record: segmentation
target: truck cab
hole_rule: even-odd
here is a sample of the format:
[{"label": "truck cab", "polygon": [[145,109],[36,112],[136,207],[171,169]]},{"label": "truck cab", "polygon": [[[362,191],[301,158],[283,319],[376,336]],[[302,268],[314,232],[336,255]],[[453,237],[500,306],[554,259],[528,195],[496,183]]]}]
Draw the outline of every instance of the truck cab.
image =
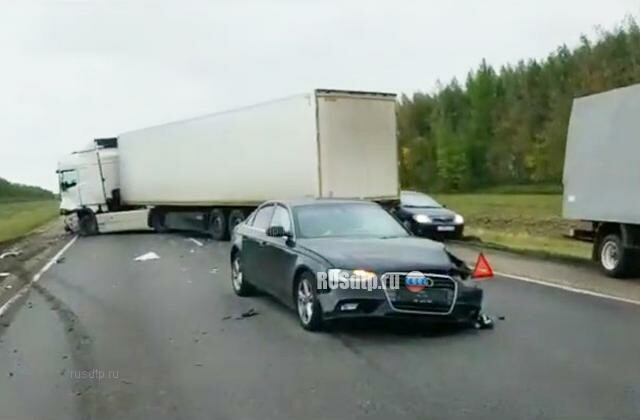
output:
[{"label": "truck cab", "polygon": [[97,139],[82,149],[65,156],[59,160],[57,170],[61,200],[60,205],[60,213],[69,216],[66,220],[68,228],[76,225],[92,228],[95,223],[95,219],[93,215],[110,211],[115,211],[119,205],[119,183],[117,138],[110,139]]}]

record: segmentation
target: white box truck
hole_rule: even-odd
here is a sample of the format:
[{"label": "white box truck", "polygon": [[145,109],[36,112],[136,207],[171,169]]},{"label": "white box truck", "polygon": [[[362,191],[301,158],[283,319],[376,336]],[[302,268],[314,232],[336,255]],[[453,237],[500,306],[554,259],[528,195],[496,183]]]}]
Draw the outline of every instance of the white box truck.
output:
[{"label": "white box truck", "polygon": [[590,229],[574,230],[574,236],[593,241],[593,259],[599,262],[601,268],[608,276],[623,277],[635,271],[640,265],[640,168],[640,84],[598,94],[575,99],[573,105],[568,131],[563,179],[564,194],[563,199],[563,214],[565,218],[590,222]]},{"label": "white box truck", "polygon": [[398,200],[399,190],[395,106],[395,94],[328,90],[315,90],[314,92],[238,109],[124,133],[115,138],[95,140],[92,145],[61,160],[58,167],[63,212],[76,215],[80,232],[87,234],[100,232],[102,220],[114,221],[114,213],[126,212],[129,219],[135,218],[131,210],[149,208],[148,224],[156,230],[162,231],[168,228],[206,230],[215,239],[226,239],[232,228],[264,200],[306,197],[361,198],[391,204]]}]

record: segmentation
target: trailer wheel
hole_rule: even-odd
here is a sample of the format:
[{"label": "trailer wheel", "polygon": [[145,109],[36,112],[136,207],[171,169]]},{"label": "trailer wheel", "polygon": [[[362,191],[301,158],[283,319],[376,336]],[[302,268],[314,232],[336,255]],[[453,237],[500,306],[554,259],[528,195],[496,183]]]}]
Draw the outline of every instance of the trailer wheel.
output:
[{"label": "trailer wheel", "polygon": [[600,268],[607,276],[619,278],[628,274],[628,270],[631,262],[631,258],[628,251],[624,248],[621,237],[617,233],[612,233],[603,238],[599,245],[598,253]]},{"label": "trailer wheel", "polygon": [[228,228],[229,234],[231,234],[236,226],[242,222],[246,217],[245,212],[241,209],[235,209],[230,212],[228,219]]},{"label": "trailer wheel", "polygon": [[229,233],[227,221],[227,217],[222,209],[213,209],[210,213],[209,218],[208,231],[211,237],[215,240],[227,240],[229,237]]}]

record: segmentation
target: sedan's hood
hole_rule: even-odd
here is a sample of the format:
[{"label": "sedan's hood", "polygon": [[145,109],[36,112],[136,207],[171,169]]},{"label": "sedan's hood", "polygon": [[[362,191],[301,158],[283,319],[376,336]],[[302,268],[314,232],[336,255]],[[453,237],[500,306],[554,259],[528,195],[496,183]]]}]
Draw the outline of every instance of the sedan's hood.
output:
[{"label": "sedan's hood", "polygon": [[452,264],[445,250],[443,244],[426,239],[413,237],[383,239],[375,238],[328,238],[300,239],[297,244],[326,259],[336,268],[351,269],[363,269],[379,273],[416,271],[431,272],[445,272],[451,270]]}]

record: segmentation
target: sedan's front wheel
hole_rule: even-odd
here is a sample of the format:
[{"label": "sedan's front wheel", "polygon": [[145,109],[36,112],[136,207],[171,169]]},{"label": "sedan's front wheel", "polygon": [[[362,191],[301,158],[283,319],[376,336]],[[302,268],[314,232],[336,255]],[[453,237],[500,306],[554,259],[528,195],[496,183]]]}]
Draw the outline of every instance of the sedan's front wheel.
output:
[{"label": "sedan's front wheel", "polygon": [[298,316],[301,324],[304,329],[312,331],[316,331],[322,329],[322,310],[315,291],[314,280],[310,274],[303,273],[297,285],[296,296],[296,303]]},{"label": "sedan's front wheel", "polygon": [[250,296],[255,291],[254,286],[247,282],[242,269],[240,258],[240,254],[236,253],[232,258],[231,271],[232,288],[237,295],[242,297],[246,296]]}]

